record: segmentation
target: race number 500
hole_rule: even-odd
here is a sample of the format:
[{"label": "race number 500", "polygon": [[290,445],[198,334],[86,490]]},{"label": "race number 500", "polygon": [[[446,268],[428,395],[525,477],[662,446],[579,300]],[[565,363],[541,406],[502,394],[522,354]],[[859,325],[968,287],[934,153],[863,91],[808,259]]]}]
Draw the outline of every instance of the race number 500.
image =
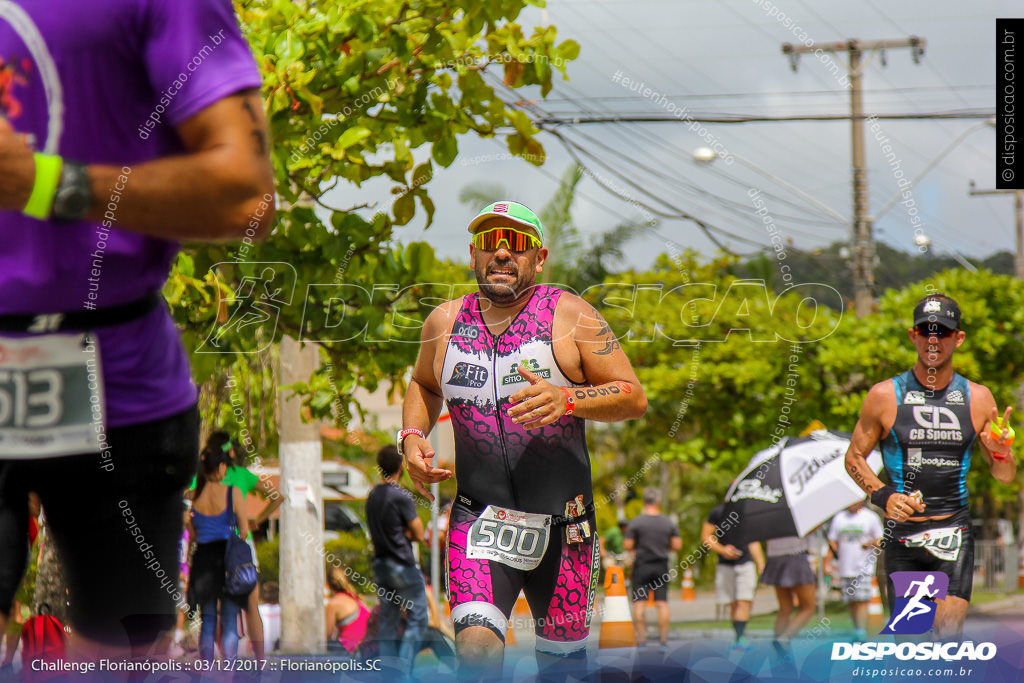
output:
[{"label": "race number 500", "polygon": [[64,387],[63,375],[57,370],[46,368],[23,371],[19,370],[0,370],[0,427],[24,427],[35,428],[53,426],[60,422],[63,415],[62,395]]},{"label": "race number 500", "polygon": [[474,525],[472,542],[479,548],[487,548],[492,547],[505,552],[513,552],[526,558],[538,558],[544,553],[541,544],[541,534],[537,529],[525,528],[510,524],[503,524],[493,520],[481,520],[478,525]]}]

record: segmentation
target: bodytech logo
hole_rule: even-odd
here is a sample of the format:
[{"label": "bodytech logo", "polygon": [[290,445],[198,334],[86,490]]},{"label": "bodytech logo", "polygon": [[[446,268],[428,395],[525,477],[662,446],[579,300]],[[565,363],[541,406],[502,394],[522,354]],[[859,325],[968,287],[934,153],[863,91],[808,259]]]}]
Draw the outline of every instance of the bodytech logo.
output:
[{"label": "bodytech logo", "polygon": [[912,410],[914,419],[921,429],[910,429],[908,437],[912,441],[940,441],[945,442],[962,440],[962,433],[959,418],[952,411],[945,407],[924,405],[926,406],[914,406]]}]

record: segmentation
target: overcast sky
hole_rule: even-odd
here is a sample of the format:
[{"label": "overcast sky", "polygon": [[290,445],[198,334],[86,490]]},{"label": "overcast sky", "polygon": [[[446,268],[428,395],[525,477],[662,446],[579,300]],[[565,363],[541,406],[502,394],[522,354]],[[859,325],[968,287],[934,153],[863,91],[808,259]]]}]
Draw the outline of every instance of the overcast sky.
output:
[{"label": "overcast sky", "polygon": [[[917,65],[906,48],[868,55],[863,75],[866,114],[986,113],[995,107],[995,17],[1013,16],[1021,4],[994,0],[854,0],[549,0],[546,10],[531,9],[519,17],[525,30],[544,22],[558,27],[559,39],[572,38],[581,44],[580,57],[568,66],[569,81],[558,76],[549,97],[528,110],[532,117],[624,114],[777,116],[849,114],[849,92],[835,74],[846,74],[848,55],[800,57],[795,73],[781,49],[783,43],[923,38],[927,48]],[[563,125],[559,127],[593,175],[583,180],[573,214],[577,228],[586,235],[604,231],[627,219],[643,221],[651,216],[636,203],[694,215],[717,229],[717,238],[734,252],[745,255],[768,249],[771,239],[748,194],[760,188],[777,231],[798,248],[810,249],[848,238],[852,214],[850,121],[830,121],[712,124],[693,130],[685,119],[666,123]],[[978,117],[937,120],[880,120],[878,134],[887,138],[899,166],[890,164],[870,129],[866,140],[871,214],[876,215],[898,193],[897,176],[913,178],[937,161],[913,190],[913,199],[935,251],[957,250],[971,259],[1014,248],[1012,197],[969,197],[969,180],[981,188],[994,188],[995,132]],[[479,208],[458,203],[460,189],[484,180],[507,187],[510,197],[537,209],[550,199],[572,159],[555,135],[539,134],[549,158],[541,169],[509,156],[503,142],[462,136],[459,156],[450,169],[437,170],[429,188],[437,209],[434,225],[424,232],[421,217],[398,231],[400,241],[428,240],[443,257],[468,258],[466,225]],[[668,250],[667,240],[711,255],[716,248],[693,222],[669,218],[629,247],[627,265],[645,269],[657,254]],[[876,219],[876,238],[908,252],[916,247],[909,209],[898,203]],[[695,164],[691,153],[710,142],[759,170],[719,160],[710,166]],[[346,191],[332,202],[391,201],[383,183]],[[794,193],[769,178],[773,175],[800,191]],[[659,95],[643,97],[643,86]],[[599,186],[597,178],[623,197]],[[644,84],[627,88],[625,79]]]}]

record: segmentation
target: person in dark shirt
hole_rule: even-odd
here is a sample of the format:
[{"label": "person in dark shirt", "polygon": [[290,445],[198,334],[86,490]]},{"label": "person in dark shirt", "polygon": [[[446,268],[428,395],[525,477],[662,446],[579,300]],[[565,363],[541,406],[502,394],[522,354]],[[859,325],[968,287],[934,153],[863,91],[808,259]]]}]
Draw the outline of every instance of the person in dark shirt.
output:
[{"label": "person in dark shirt", "polygon": [[738,547],[731,542],[729,533],[739,519],[726,516],[724,503],[713,508],[702,528],[702,541],[704,546],[719,555],[716,577],[716,588],[718,604],[730,604],[730,615],[736,636],[735,648],[747,648],[744,634],[750,615],[759,576],[766,562],[759,542],[750,542],[746,548]]},{"label": "person in dark shirt", "polygon": [[[422,543],[424,539],[424,529],[411,494],[398,485],[404,469],[403,459],[395,446],[385,446],[378,452],[377,463],[384,480],[369,493],[366,504],[367,521],[374,549],[373,570],[380,598],[380,622],[378,632],[380,655],[385,658],[396,656],[411,668],[428,624],[428,612],[424,581],[413,554],[411,541]],[[407,625],[400,642],[397,636],[403,606],[406,612]]]},{"label": "person in dark shirt", "polygon": [[649,594],[653,594],[658,616],[661,649],[666,649],[670,620],[667,598],[669,577],[668,564],[669,551],[680,551],[682,544],[677,526],[666,516],[660,513],[660,494],[657,489],[649,488],[644,491],[643,499],[644,503],[643,514],[632,520],[627,527],[623,544],[623,550],[635,552],[632,576],[633,596],[638,644],[642,647],[646,639],[646,625],[645,616]]}]

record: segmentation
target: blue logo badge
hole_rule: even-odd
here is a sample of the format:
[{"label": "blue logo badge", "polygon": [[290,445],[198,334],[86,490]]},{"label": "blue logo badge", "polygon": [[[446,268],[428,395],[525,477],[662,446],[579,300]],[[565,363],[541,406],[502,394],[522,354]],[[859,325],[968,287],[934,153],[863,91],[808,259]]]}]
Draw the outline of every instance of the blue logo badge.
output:
[{"label": "blue logo badge", "polygon": [[935,601],[945,599],[947,594],[949,578],[944,572],[901,571],[890,573],[896,596],[894,609],[889,621],[880,633],[885,634],[894,634],[917,635],[926,633],[933,625],[937,608]]}]

